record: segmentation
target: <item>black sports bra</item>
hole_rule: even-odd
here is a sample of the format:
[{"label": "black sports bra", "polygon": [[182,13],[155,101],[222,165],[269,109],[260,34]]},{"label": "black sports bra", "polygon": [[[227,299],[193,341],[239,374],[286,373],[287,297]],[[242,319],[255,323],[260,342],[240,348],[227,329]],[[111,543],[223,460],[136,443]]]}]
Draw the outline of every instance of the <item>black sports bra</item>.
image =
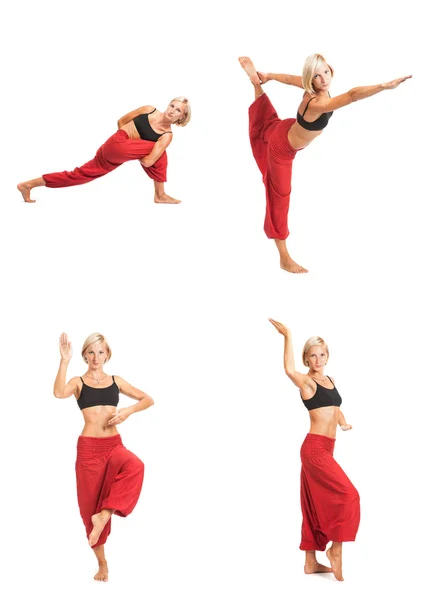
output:
[{"label": "black sports bra", "polygon": [[308,102],[304,111],[302,115],[297,111],[297,122],[305,129],[309,131],[321,131],[327,126],[328,122],[332,115],[333,111],[327,113],[323,113],[319,118],[312,122],[308,122],[303,118],[308,108],[309,104],[313,98],[311,98]]},{"label": "black sports bra", "polygon": [[149,122],[148,115],[156,111],[156,107],[149,113],[143,113],[137,116],[133,120],[134,124],[139,134],[141,139],[156,142],[163,135],[167,133],[172,133],[171,131],[163,132],[161,135],[154,131]]},{"label": "black sports bra", "polygon": [[85,384],[81,376],[80,378],[83,384],[79,398],[77,401],[79,408],[82,410],[86,408],[97,406],[117,406],[119,401],[119,389],[116,383],[113,375],[112,374],[113,384],[105,388],[94,388]]},{"label": "black sports bra", "polygon": [[330,381],[333,385],[333,388],[329,389],[322,386],[316,382],[317,388],[316,392],[312,398],[308,400],[301,399],[308,411],[323,407],[335,406],[340,407],[342,400],[330,377],[327,376]]}]

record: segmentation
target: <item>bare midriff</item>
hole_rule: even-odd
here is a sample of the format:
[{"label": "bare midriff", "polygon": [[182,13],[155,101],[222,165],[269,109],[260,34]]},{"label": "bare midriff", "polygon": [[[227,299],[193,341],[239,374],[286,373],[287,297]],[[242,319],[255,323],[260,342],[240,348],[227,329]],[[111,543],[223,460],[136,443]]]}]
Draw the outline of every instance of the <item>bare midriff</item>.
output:
[{"label": "bare midriff", "polygon": [[113,406],[106,406],[98,406],[86,408],[81,411],[84,418],[85,424],[81,436],[100,437],[108,437],[119,434],[115,425],[109,426],[108,422],[113,416],[117,409]]},{"label": "bare midriff", "polygon": [[326,436],[331,438],[335,438],[339,419],[340,408],[334,406],[318,408],[309,411],[310,421],[311,419],[311,425],[309,433]]},{"label": "bare midriff", "polygon": [[121,127],[120,129],[125,131],[128,135],[130,139],[137,140],[141,139],[139,134],[135,126],[134,121],[131,121]]},{"label": "bare midriff", "polygon": [[[288,132],[288,140],[291,146],[296,150],[302,149],[311,143],[315,139],[320,136],[323,130],[319,131],[309,131],[305,129],[296,121],[290,128]],[[319,114],[317,118],[319,118]]]}]

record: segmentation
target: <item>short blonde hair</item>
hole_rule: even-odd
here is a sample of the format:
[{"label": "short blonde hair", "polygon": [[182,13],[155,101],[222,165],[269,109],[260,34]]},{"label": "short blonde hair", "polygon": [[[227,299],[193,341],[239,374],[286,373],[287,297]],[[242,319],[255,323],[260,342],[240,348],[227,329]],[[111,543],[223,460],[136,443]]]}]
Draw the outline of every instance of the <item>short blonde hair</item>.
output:
[{"label": "short blonde hair", "polygon": [[326,343],[322,338],[317,336],[312,336],[314,337],[309,338],[305,344],[303,349],[302,356],[302,360],[303,364],[307,367],[309,367],[309,364],[306,359],[306,355],[309,350],[314,346],[319,345],[324,347],[327,353],[327,357],[329,357],[329,351],[328,347]]},{"label": "short blonde hair", "polygon": [[181,118],[177,121],[174,124],[178,126],[183,127],[187,125],[190,122],[191,118],[191,106],[189,100],[183,96],[179,97],[177,97],[173,98],[170,102],[171,103],[175,101],[178,101],[186,105],[186,111],[185,116]]},{"label": "short blonde hair", "polygon": [[88,348],[91,344],[99,342],[104,343],[108,354],[105,362],[109,361],[112,355],[111,349],[106,339],[102,334],[98,333],[94,333],[89,335],[85,341],[82,349],[81,354],[85,362],[87,362],[85,355]]},{"label": "short blonde hair", "polygon": [[331,72],[331,76],[334,77],[334,72],[333,68],[329,65],[323,56],[319,54],[314,54],[309,56],[306,60],[304,64],[302,76],[302,84],[305,91],[312,95],[316,93],[313,87],[313,77],[316,70],[323,65],[327,65]]}]

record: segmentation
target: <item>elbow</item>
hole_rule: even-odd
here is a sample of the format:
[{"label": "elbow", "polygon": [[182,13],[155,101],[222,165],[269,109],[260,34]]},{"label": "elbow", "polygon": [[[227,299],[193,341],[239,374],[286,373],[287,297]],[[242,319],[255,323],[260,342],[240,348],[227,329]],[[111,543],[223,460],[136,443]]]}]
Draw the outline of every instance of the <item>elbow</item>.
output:
[{"label": "elbow", "polygon": [[61,398],[63,398],[63,394],[57,390],[54,390],[53,393],[55,398],[63,399]]},{"label": "elbow", "polygon": [[295,371],[293,369],[289,368],[284,367],[286,368],[284,369],[287,376],[290,378],[294,375]]},{"label": "elbow", "polygon": [[360,98],[358,97],[356,87],[349,91],[349,92],[351,103],[358,101]]},{"label": "elbow", "polygon": [[154,405],[154,401],[150,396],[148,400],[149,404],[149,408],[150,407]]},{"label": "elbow", "polygon": [[154,163],[151,159],[146,159],[146,158],[142,160],[142,162],[140,161],[142,165],[143,166],[147,168],[151,167]]}]

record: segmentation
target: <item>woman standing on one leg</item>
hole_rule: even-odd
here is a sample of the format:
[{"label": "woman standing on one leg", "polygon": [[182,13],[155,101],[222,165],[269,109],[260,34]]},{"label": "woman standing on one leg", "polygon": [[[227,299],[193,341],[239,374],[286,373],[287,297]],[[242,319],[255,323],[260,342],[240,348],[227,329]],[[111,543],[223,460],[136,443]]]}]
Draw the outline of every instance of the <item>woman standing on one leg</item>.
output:
[{"label": "woman standing on one leg", "polygon": [[[105,556],[104,545],[111,530],[111,518],[113,514],[124,517],[131,513],[137,502],[143,482],[144,466],[140,459],[124,447],[116,427],[134,413],[148,408],[154,404],[152,398],[117,376],[110,376],[103,372],[103,365],[111,358],[111,349],[102,334],[93,334],[86,339],[82,351],[82,356],[88,366],[86,373],[81,377],[74,377],[66,384],[67,367],[72,356],[72,347],[66,334],[60,336],[60,350],[61,358],[59,370],[54,385],[54,395],[58,398],[67,398],[74,394],[86,424],[78,440],[77,449],[76,471],[78,503],[90,545],[94,551],[98,561],[99,569],[94,578],[101,581],[108,581],[108,568]],[[132,407],[118,409],[119,392],[137,401]]]},{"label": "woman standing on one leg", "polygon": [[191,116],[191,109],[189,101],[183,97],[173,98],[163,114],[152,106],[144,106],[127,114],[118,121],[118,131],[107,140],[98,150],[94,159],[70,172],[66,171],[47,174],[41,177],[18,184],[18,189],[21,193],[25,202],[36,202],[30,198],[31,190],[35,187],[45,186],[54,188],[71,186],[83,184],[98,178],[112,171],[125,162],[132,160],[138,160],[149,177],[153,179],[155,188],[154,201],[158,203],[177,204],[181,202],[169,196],[164,192],[164,184],[167,172],[167,160],[166,149],[172,141],[172,125],[184,127],[189,123]]},{"label": "woman standing on one leg", "polygon": [[[292,162],[298,150],[303,149],[322,133],[334,111],[355,101],[367,98],[387,89],[393,89],[411,76],[404,77],[382,84],[353,88],[348,92],[333,98],[328,97],[333,74],[333,70],[321,55],[315,54],[306,59],[302,77],[298,76],[257,72],[250,58],[246,57],[239,58],[240,64],[249,76],[255,91],[255,102],[249,107],[249,132],[253,154],[261,172],[266,190],[266,203],[265,232],[268,237],[275,240],[280,256],[280,267],[292,273],[303,273],[308,271],[291,259],[286,246],[286,240],[289,234],[287,222],[291,189]],[[281,121],[261,86],[271,80],[296,86],[305,90],[296,117]]]},{"label": "woman standing on one leg", "polygon": [[[340,407],[342,400],[331,377],[324,376],[324,368],[327,363],[329,355],[328,347],[320,337],[309,338],[303,349],[303,363],[310,370],[305,374],[295,371],[291,334],[287,327],[271,319],[270,321],[285,339],[284,352],[284,366],[286,374],[300,390],[302,400],[309,413],[311,425],[301,449],[301,505],[303,518],[300,550],[305,550],[305,565],[304,569],[306,574],[333,571],[337,580],[343,581],[342,568],[342,542],[355,541],[360,519],[360,508],[358,492],[333,457],[337,425],[345,431],[353,427],[347,424]],[[331,563],[331,569],[318,563],[315,551],[324,551],[329,542],[333,543],[326,553]]]}]

